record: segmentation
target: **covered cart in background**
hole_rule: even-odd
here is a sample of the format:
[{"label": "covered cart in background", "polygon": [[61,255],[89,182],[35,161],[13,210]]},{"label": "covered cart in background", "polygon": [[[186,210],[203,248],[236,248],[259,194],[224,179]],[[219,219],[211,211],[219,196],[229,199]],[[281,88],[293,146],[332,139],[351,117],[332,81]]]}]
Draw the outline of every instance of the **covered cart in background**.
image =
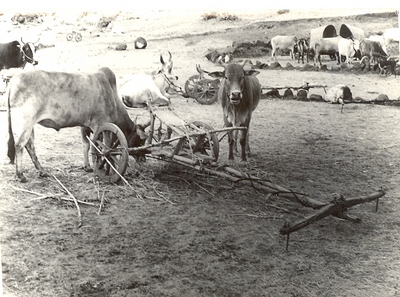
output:
[{"label": "covered cart in background", "polygon": [[337,32],[335,27],[331,24],[330,25],[324,26],[319,27],[314,29],[311,29],[310,36],[310,48],[313,48],[315,44],[318,39],[323,38],[335,37],[337,36]]},{"label": "covered cart in background", "polygon": [[364,38],[365,38],[365,34],[364,30],[348,24],[342,24],[339,30],[339,35],[345,38],[350,38],[360,40]]}]

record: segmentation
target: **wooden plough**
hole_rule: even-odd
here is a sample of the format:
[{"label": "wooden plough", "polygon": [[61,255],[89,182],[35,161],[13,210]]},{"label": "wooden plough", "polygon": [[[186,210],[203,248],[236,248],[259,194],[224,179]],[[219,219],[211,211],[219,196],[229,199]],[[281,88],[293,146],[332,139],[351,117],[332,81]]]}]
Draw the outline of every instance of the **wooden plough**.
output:
[{"label": "wooden plough", "polygon": [[335,198],[327,203],[308,197],[306,194],[295,192],[282,186],[273,183],[239,171],[228,166],[221,166],[214,162],[213,167],[207,166],[203,166],[199,163],[195,164],[189,161],[185,158],[172,159],[177,163],[211,175],[218,176],[229,180],[233,182],[241,182],[259,191],[275,195],[280,198],[284,198],[310,208],[318,211],[300,220],[290,223],[286,222],[280,230],[280,234],[287,235],[287,242],[286,249],[288,249],[289,237],[290,233],[297,231],[314,223],[330,215],[354,222],[361,222],[361,218],[356,218],[348,215],[347,210],[355,205],[362,204],[367,202],[376,201],[376,212],[378,208],[379,199],[387,193],[382,189],[365,196],[346,198],[342,195]]},{"label": "wooden plough", "polygon": [[[252,187],[256,190],[287,199],[318,211],[314,214],[293,223],[287,223],[281,228],[280,233],[288,236],[289,242],[289,234],[299,230],[327,216],[331,215],[356,222],[360,222],[360,219],[349,217],[346,212],[351,206],[379,199],[385,195],[385,191],[381,190],[366,196],[351,198],[338,197],[327,203],[322,202],[309,197],[305,194],[296,192],[268,181],[217,163],[219,152],[219,139],[216,134],[245,128],[241,127],[235,127],[216,129],[209,125],[200,121],[186,122],[179,117],[170,107],[154,107],[150,104],[148,109],[150,118],[150,127],[148,139],[144,145],[137,147],[128,147],[124,134],[115,124],[107,123],[98,129],[90,141],[92,145],[92,156],[95,175],[101,179],[114,183],[121,179],[128,165],[128,158],[131,154],[138,157],[140,152],[156,159],[173,162],[208,174],[227,179],[234,182],[240,182]],[[160,127],[156,130],[154,125],[157,119],[160,123]]]}]

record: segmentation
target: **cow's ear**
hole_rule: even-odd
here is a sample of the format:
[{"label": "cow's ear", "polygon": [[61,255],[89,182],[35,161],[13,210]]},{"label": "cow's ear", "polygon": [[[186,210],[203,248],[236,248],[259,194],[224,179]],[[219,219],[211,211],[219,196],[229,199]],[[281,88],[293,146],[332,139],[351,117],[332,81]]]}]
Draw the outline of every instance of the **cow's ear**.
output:
[{"label": "cow's ear", "polygon": [[207,74],[210,76],[216,78],[223,78],[225,76],[224,72],[216,71],[215,72],[211,72]]},{"label": "cow's ear", "polygon": [[245,70],[245,75],[247,76],[251,76],[249,75],[255,76],[259,74],[260,74],[260,72],[256,70]]}]

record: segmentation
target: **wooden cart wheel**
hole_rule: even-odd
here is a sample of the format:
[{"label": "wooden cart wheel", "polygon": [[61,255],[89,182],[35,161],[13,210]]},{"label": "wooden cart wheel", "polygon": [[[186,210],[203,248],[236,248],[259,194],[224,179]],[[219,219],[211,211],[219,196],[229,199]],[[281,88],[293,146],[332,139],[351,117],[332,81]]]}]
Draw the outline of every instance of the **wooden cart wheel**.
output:
[{"label": "wooden cart wheel", "polygon": [[195,99],[194,94],[195,87],[198,82],[200,79],[200,75],[194,75],[190,77],[189,77],[187,81],[185,83],[185,91],[190,97]]},{"label": "wooden cart wheel", "polygon": [[82,41],[82,35],[79,33],[78,32],[75,36],[75,40],[78,42]]},{"label": "wooden cart wheel", "polygon": [[199,81],[196,83],[193,93],[195,100],[204,105],[210,105],[217,101],[218,95],[218,91],[219,87],[215,80],[208,79],[204,79]]},{"label": "wooden cart wheel", "polygon": [[93,136],[93,142],[95,146],[91,148],[92,154],[92,158],[95,174],[97,175],[103,180],[113,183],[117,182],[127,169],[129,156],[127,149],[128,145],[125,136],[118,126],[111,123],[107,123],[99,128]]},{"label": "wooden cart wheel", "polygon": [[[195,144],[194,151],[194,153],[199,152],[206,155],[214,157],[214,161],[217,161],[219,156],[219,141],[217,135],[214,133],[211,134],[202,136],[196,136],[192,137],[192,139]],[[193,125],[202,130],[209,131],[210,131],[214,130],[212,126],[203,122],[199,121],[194,121],[190,123],[189,124],[189,125]]]},{"label": "wooden cart wheel", "polygon": [[68,33],[66,37],[67,41],[71,41],[73,38],[73,34],[72,33]]}]

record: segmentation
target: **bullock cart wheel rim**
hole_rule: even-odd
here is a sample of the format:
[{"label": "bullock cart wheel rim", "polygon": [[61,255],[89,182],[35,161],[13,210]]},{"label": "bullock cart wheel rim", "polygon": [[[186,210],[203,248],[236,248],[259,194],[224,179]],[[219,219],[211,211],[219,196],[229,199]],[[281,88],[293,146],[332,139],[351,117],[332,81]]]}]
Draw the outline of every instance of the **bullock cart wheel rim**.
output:
[{"label": "bullock cart wheel rim", "polygon": [[66,37],[67,41],[71,41],[73,38],[73,34],[72,33],[68,33]]},{"label": "bullock cart wheel rim", "polygon": [[107,123],[99,128],[93,136],[93,142],[96,147],[92,146],[91,150],[94,169],[94,173],[102,180],[112,183],[116,183],[124,174],[128,166],[129,156],[127,149],[128,145],[125,136],[119,127],[111,123]]},{"label": "bullock cart wheel rim", "polygon": [[[207,134],[203,137],[199,136],[193,136],[191,137],[192,143],[195,143],[197,148],[194,152],[194,153],[198,152],[202,154],[210,156],[214,158],[214,161],[217,161],[219,156],[219,141],[217,136],[216,133],[209,133],[211,134]],[[215,129],[210,125],[201,121],[193,121],[189,123],[189,126],[193,125],[200,129],[204,131],[211,131]],[[200,141],[199,145],[197,143]]]},{"label": "bullock cart wheel rim", "polygon": [[78,32],[75,36],[75,40],[78,42],[82,41],[82,35],[79,33]]},{"label": "bullock cart wheel rim", "polygon": [[208,79],[203,79],[198,82],[195,87],[194,94],[196,101],[203,105],[210,105],[217,101],[218,95],[218,89],[219,89],[218,85],[214,80]]},{"label": "bullock cart wheel rim", "polygon": [[184,86],[186,94],[188,94],[191,98],[195,99],[194,93],[196,84],[198,83],[200,79],[200,75],[192,75],[194,76],[190,76],[185,83],[185,86]]}]

